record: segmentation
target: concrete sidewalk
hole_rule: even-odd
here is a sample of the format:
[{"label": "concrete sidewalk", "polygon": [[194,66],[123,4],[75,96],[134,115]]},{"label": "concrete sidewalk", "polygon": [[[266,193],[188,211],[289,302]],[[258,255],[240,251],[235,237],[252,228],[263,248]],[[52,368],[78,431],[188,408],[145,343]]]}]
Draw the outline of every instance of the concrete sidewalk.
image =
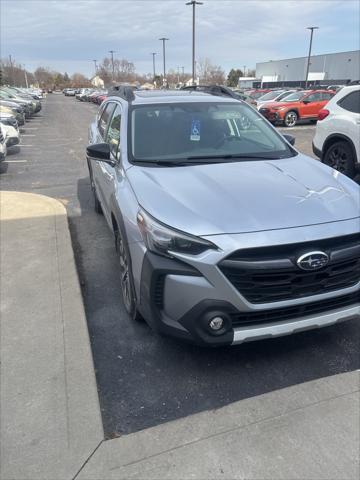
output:
[{"label": "concrete sidewalk", "polygon": [[61,203],[48,197],[26,193],[2,192],[0,196],[1,220],[1,342],[0,346],[1,364],[1,479],[23,479],[42,480],[69,479],[74,477],[83,464],[103,439],[103,432],[87,328],[68,226],[66,211]]},{"label": "concrete sidewalk", "polygon": [[177,479],[271,479],[302,480],[333,479],[350,480],[359,478],[359,372],[351,372],[294,386],[237,402],[217,410],[208,411],[109,441],[104,441],[93,367],[86,322],[74,260],[65,209],[60,203],[47,197],[26,193],[4,192],[0,194],[1,220],[1,336],[0,340],[1,370],[1,480],[46,480]]}]

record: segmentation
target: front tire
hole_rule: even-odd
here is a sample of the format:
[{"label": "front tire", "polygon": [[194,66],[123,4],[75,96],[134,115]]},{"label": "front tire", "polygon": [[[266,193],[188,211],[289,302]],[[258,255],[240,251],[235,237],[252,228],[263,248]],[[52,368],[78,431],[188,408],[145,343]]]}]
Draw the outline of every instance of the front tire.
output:
[{"label": "front tire", "polygon": [[354,178],[356,169],[355,168],[355,161],[351,146],[347,142],[343,141],[338,141],[330,146],[326,151],[322,162],[331,167],[349,177]]},{"label": "front tire", "polygon": [[296,112],[294,111],[290,111],[288,112],[287,112],[284,118],[284,126],[287,127],[294,127],[296,124],[298,120],[298,116]]},{"label": "front tire", "polygon": [[119,264],[121,289],[124,306],[131,319],[138,321],[142,321],[142,318],[137,309],[134,283],[131,266],[131,259],[129,250],[126,243],[124,242],[123,237],[119,231],[115,231],[115,241]]}]

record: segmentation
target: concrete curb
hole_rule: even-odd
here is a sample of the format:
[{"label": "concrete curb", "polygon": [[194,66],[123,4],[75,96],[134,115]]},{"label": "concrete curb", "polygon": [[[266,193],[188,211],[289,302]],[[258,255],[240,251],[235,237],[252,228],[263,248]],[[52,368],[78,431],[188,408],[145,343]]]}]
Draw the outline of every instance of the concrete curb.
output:
[{"label": "concrete curb", "polygon": [[321,479],[332,480],[357,480],[359,476],[359,434],[360,426],[359,391],[360,371],[355,371],[315,380],[239,401],[217,410],[207,411],[102,443],[78,475],[77,480],[118,480],[139,479],[150,480],[167,479],[171,480],[198,479],[309,480]]},{"label": "concrete curb", "polygon": [[1,242],[1,290],[2,294],[0,351],[1,363],[1,479],[6,480],[35,479],[72,479],[103,439],[103,432],[95,376],[83,303],[75,264],[65,208],[61,203],[48,197],[28,193],[2,192],[0,196]]}]

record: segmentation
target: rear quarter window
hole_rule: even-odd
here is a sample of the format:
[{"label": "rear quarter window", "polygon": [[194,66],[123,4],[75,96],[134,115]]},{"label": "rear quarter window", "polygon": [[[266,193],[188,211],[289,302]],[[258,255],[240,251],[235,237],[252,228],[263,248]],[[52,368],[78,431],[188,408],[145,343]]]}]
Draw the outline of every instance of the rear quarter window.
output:
[{"label": "rear quarter window", "polygon": [[360,90],[358,90],[350,93],[338,101],[337,104],[342,108],[353,113],[360,113]]}]

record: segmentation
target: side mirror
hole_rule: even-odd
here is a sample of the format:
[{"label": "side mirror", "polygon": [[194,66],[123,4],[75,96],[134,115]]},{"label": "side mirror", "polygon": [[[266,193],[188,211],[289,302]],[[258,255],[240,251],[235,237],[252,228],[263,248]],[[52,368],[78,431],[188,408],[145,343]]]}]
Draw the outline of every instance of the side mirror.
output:
[{"label": "side mirror", "polygon": [[290,143],[293,147],[295,144],[295,137],[293,135],[287,134],[283,134],[283,136],[289,144]]},{"label": "side mirror", "polygon": [[303,102],[304,104],[308,104],[312,102],[308,99],[304,99]]},{"label": "side mirror", "polygon": [[101,161],[109,164],[114,167],[115,163],[111,158],[110,152],[110,148],[109,144],[105,143],[98,143],[100,144],[95,144],[87,146],[87,154],[88,158],[92,160]]}]

